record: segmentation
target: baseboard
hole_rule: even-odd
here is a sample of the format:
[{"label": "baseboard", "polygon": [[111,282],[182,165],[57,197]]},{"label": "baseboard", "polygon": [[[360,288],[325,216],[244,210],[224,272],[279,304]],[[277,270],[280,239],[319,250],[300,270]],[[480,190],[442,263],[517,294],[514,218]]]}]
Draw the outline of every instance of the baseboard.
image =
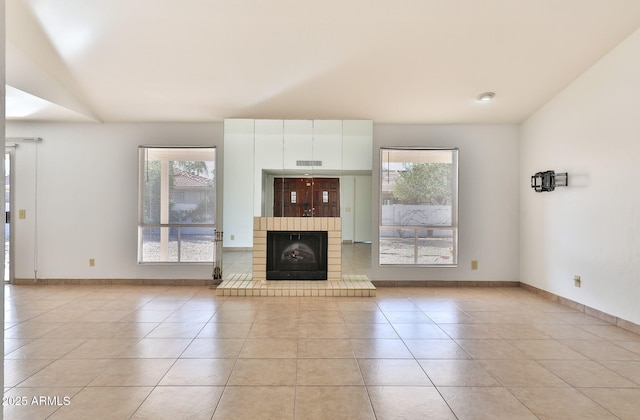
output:
[{"label": "baseboard", "polygon": [[593,308],[588,306],[535,287],[525,283],[520,283],[520,287],[530,292],[551,300],[578,311],[597,318],[603,321],[631,332],[640,335],[640,325],[634,323]]},{"label": "baseboard", "polygon": [[372,284],[377,287],[519,287],[520,282],[516,281],[444,281],[430,280],[420,281],[422,280],[415,281],[409,280],[401,281],[371,280]]},{"label": "baseboard", "polygon": [[207,286],[219,284],[220,280],[202,279],[47,279],[17,278],[11,282],[15,285],[125,285],[148,286]]}]

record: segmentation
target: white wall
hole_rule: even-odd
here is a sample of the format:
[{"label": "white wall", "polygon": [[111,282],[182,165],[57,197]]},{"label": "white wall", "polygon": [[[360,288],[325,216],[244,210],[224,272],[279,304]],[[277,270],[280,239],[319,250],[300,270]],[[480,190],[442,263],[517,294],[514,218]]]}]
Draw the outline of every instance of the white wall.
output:
[{"label": "white wall", "polygon": [[[43,137],[42,143],[18,142],[15,155],[15,210],[26,209],[26,220],[14,217],[15,249],[15,278],[33,278],[36,270],[38,278],[44,278],[211,279],[211,267],[207,265],[137,265],[138,184],[138,145],[205,145],[218,147],[218,172],[222,174],[222,124],[118,124],[36,123],[10,122],[7,126],[7,137]],[[37,248],[35,244],[35,197],[36,147],[37,151],[38,208]],[[89,258],[95,258],[95,267],[89,267]],[[222,213],[218,210],[218,221]],[[34,258],[37,249],[37,263]]]},{"label": "white wall", "polygon": [[[519,224],[518,220],[519,156],[518,125],[390,125],[374,124],[373,220],[374,225],[372,266],[370,277],[375,280],[518,281],[518,262]],[[417,146],[451,148],[459,147],[459,255],[457,268],[443,268],[383,267],[378,265],[377,251],[378,247],[377,236],[379,216],[380,186],[379,149],[386,146]],[[471,270],[471,260],[478,260],[478,270]]]},{"label": "white wall", "polygon": [[[640,178],[640,100],[640,31],[637,31],[531,117],[523,123],[521,133],[521,270],[521,281],[635,323],[640,323],[640,196],[638,189]],[[546,193],[535,193],[528,187],[530,176],[535,172],[549,169],[569,173],[569,187]],[[573,280],[574,275],[581,275],[582,286],[576,289]]]},{"label": "white wall", "polygon": [[[374,171],[371,189],[373,246],[374,254],[370,277],[377,280],[492,280],[517,281],[518,263],[518,163],[517,126],[430,126],[374,125]],[[218,147],[218,175],[223,172],[223,124],[70,124],[13,122],[8,125],[7,136],[43,137],[43,142],[38,144],[38,246],[37,263],[34,268],[34,201],[35,143],[21,142],[16,151],[16,209],[26,209],[28,218],[14,222],[16,238],[15,278],[33,278],[35,268],[39,278],[211,278],[210,266],[137,265],[137,145],[214,145]],[[402,146],[460,147],[460,250],[458,268],[385,268],[377,266],[376,241],[379,194],[379,172],[376,157],[380,146]],[[252,178],[246,167],[240,164],[238,176]],[[471,259],[479,260],[479,271],[470,270]],[[96,267],[89,267],[89,258],[96,258]],[[222,180],[218,176],[218,193],[222,194]],[[252,199],[245,210],[251,215]],[[222,209],[218,209],[218,221],[222,222]],[[251,191],[242,193],[246,198],[253,195]],[[224,213],[241,211],[225,208]]]},{"label": "white wall", "polygon": [[252,248],[252,240],[254,196],[254,135],[255,129],[254,120],[246,119],[242,120],[228,120],[224,122],[223,136],[228,144],[238,146],[225,148],[225,154],[220,156],[220,161],[224,161],[224,191],[217,190],[218,203],[222,203],[223,214],[227,215],[223,225],[223,247]]},{"label": "white wall", "polygon": [[372,223],[373,202],[372,199],[372,177],[368,175],[366,176],[345,176],[341,178],[341,200],[342,230],[343,240],[357,242],[370,242],[373,236]]}]

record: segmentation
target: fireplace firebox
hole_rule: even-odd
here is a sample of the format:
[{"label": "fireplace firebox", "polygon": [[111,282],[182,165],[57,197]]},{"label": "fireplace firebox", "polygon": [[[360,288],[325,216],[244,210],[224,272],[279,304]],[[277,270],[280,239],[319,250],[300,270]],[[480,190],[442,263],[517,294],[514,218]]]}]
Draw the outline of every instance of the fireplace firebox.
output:
[{"label": "fireplace firebox", "polygon": [[327,231],[267,231],[267,247],[266,280],[327,280]]}]

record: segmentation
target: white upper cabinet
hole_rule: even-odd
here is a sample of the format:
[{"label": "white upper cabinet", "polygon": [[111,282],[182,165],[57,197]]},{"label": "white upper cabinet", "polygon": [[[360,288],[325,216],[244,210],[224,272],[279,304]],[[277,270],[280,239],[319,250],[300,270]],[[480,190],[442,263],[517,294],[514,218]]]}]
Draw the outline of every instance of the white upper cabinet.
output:
[{"label": "white upper cabinet", "polygon": [[372,151],[373,130],[372,121],[366,120],[345,120],[343,123],[343,129],[342,144],[343,164],[342,169],[345,171],[372,171]]},{"label": "white upper cabinet", "polygon": [[308,173],[315,173],[343,171],[370,171],[372,167],[372,121],[366,120],[254,120],[255,160],[257,172],[267,171],[272,172],[280,170],[289,171],[302,171]]},{"label": "white upper cabinet", "polygon": [[300,162],[307,162],[313,160],[313,121],[309,120],[284,120],[284,169],[289,170],[299,169],[304,171],[312,169],[310,165],[297,164]]}]

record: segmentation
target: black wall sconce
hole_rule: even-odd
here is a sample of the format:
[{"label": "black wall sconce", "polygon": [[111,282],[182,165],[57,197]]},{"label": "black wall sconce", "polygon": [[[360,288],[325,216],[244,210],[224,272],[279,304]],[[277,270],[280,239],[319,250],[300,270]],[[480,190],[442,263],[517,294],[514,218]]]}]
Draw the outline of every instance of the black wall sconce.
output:
[{"label": "black wall sconce", "polygon": [[568,173],[556,173],[552,170],[542,172],[538,172],[531,177],[531,187],[537,192],[554,191],[556,187],[564,186],[568,186]]}]

